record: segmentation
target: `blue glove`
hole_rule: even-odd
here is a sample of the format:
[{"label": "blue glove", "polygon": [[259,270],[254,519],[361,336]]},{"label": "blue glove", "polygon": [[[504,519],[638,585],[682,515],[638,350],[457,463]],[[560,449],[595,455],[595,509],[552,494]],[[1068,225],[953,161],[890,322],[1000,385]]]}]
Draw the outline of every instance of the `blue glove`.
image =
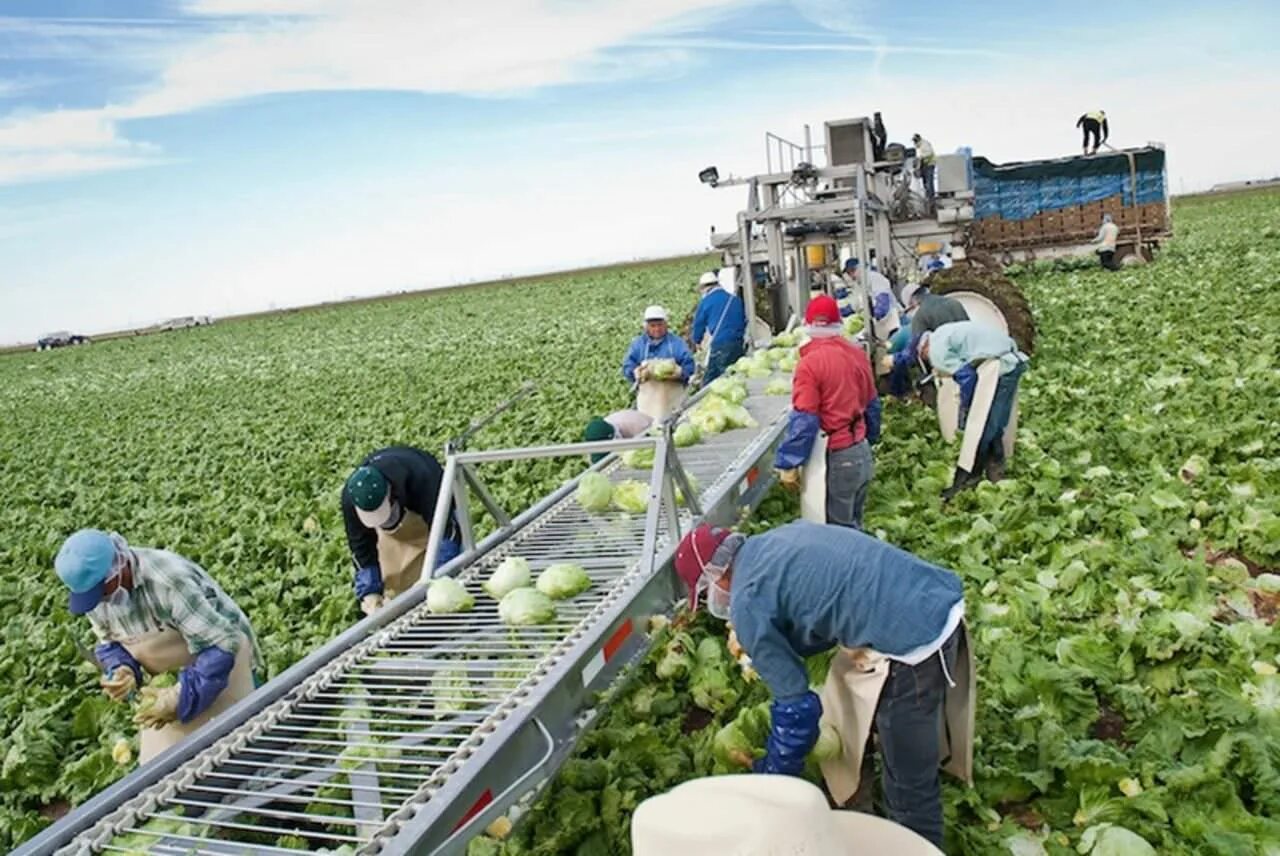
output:
[{"label": "blue glove", "polygon": [[869,443],[873,445],[880,439],[882,418],[882,403],[878,396],[868,404],[864,414],[864,419],[866,427],[866,437]]},{"label": "blue glove", "polygon": [[206,710],[228,683],[229,676],[234,666],[235,656],[223,649],[213,646],[199,652],[191,664],[180,671],[179,678],[179,697],[177,715],[181,722],[188,722]]},{"label": "blue glove", "polygon": [[837,300],[843,300],[848,298],[849,294],[849,290],[845,287],[839,287],[834,290],[834,295]]},{"label": "blue glove", "polygon": [[771,708],[771,732],[767,741],[765,757],[756,761],[752,769],[758,773],[763,773],[798,776],[803,773],[806,756],[818,740],[820,728],[819,722],[822,712],[822,704],[816,693],[810,691],[805,694],[774,702]]},{"label": "blue glove", "polygon": [[793,410],[789,417],[787,433],[779,447],[775,459],[775,468],[782,470],[791,469],[802,466],[807,462],[820,429],[820,421],[817,414],[803,411]]},{"label": "blue glove", "polygon": [[873,299],[873,318],[878,321],[887,316],[892,306],[892,295],[886,292],[882,292],[875,295]]},{"label": "blue glove", "polygon": [[953,378],[960,388],[961,404],[961,410],[968,411],[976,391],[977,379],[976,369],[970,365],[965,365],[954,374]]},{"label": "blue glove", "polygon": [[355,595],[358,602],[368,594],[383,594],[383,584],[380,567],[375,565],[356,569],[354,581]]},{"label": "blue glove", "polygon": [[105,675],[109,677],[121,666],[128,666],[134,673],[136,681],[138,687],[143,686],[143,675],[141,666],[135,658],[118,642],[106,642],[95,647],[94,654]]},{"label": "blue glove", "polygon": [[850,304],[840,304],[839,309],[842,318],[846,318],[854,314],[855,310]]}]

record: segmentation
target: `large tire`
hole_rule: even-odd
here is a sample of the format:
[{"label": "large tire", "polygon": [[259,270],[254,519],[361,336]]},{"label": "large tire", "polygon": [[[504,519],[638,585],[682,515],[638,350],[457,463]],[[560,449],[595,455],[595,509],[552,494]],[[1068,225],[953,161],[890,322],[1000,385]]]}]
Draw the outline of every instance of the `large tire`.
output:
[{"label": "large tire", "polygon": [[934,272],[926,281],[932,293],[943,295],[953,292],[971,292],[981,295],[996,305],[1004,316],[1010,334],[1023,352],[1029,355],[1033,353],[1035,341],[1035,322],[1027,299],[1015,283],[996,270],[960,264],[956,264],[951,268]]}]

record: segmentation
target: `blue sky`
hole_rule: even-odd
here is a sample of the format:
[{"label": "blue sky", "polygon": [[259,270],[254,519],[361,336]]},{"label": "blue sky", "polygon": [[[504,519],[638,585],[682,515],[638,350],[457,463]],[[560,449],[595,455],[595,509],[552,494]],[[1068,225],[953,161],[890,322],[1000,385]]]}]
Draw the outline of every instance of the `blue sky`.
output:
[{"label": "blue sky", "polygon": [[1108,110],[1117,144],[1166,143],[1174,190],[1193,190],[1226,180],[1280,174],[1280,61],[1271,41],[1280,19],[1275,2],[1045,3],[734,2],[729,0],[477,0],[464,4],[409,0],[0,0],[0,342],[28,340],[51,329],[101,330],[186,314],[218,314],[702,249],[712,223],[727,229],[743,200],[737,190],[710,191],[696,183],[696,170],[712,162],[738,174],[763,170],[763,132],[799,137],[802,124],[883,111],[892,138],[903,140],[919,129],[943,151],[966,145],[998,161],[1064,154],[1076,150],[1075,116],[1098,106]]}]

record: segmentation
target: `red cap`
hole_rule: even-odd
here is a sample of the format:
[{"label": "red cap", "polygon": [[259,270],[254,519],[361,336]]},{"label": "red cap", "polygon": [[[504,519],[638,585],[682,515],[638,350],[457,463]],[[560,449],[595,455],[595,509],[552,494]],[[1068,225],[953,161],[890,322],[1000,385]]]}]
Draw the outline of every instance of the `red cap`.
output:
[{"label": "red cap", "polygon": [[805,324],[810,325],[832,325],[841,323],[841,318],[839,308],[835,299],[828,295],[820,295],[810,300],[805,313]]},{"label": "red cap", "polygon": [[717,548],[731,534],[729,529],[714,528],[707,524],[701,524],[683,538],[677,548],[674,563],[676,571],[689,589],[690,600],[689,605],[691,610],[696,609],[697,585],[702,573],[713,557]]}]

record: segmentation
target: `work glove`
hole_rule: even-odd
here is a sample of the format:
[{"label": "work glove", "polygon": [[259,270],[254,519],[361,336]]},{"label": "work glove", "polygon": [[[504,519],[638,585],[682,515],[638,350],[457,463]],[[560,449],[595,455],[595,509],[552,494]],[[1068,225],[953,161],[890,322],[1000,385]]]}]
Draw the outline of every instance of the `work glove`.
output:
[{"label": "work glove", "polygon": [[129,697],[137,689],[137,681],[133,669],[125,665],[120,665],[109,676],[105,675],[100,679],[100,684],[105,694],[113,701],[121,701]]},{"label": "work glove", "polygon": [[819,735],[822,704],[816,693],[809,691],[803,695],[780,701],[775,701],[771,706],[771,731],[766,744],[766,756],[753,764],[753,772],[762,773],[799,776],[803,773],[806,756],[817,741]]},{"label": "work glove", "polygon": [[732,657],[736,660],[741,657],[744,651],[736,636],[736,633],[731,626],[728,632],[727,648]]},{"label": "work glove", "polygon": [[372,593],[364,596],[360,602],[360,609],[365,616],[370,616],[380,610],[384,604],[384,597],[382,594]]},{"label": "work glove", "polygon": [[139,691],[140,702],[133,721],[141,727],[160,728],[176,720],[180,691],[180,685],[160,688],[148,684]]},{"label": "work glove", "polygon": [[792,493],[796,493],[800,491],[802,484],[801,471],[799,467],[777,470],[779,481],[784,490]]},{"label": "work glove", "polygon": [[893,354],[885,354],[880,358],[879,367],[882,373],[888,373],[893,370],[895,362]]}]

